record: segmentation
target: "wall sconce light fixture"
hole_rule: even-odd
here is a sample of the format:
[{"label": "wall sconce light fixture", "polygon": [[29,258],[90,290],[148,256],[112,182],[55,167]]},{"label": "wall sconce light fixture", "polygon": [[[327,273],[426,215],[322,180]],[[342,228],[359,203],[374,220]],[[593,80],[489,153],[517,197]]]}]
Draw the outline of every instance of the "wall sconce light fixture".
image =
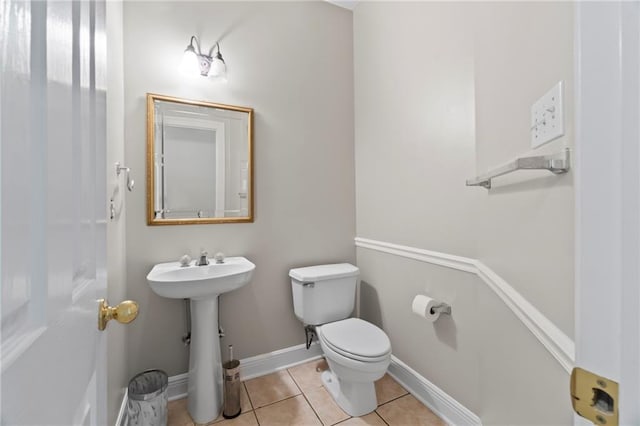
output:
[{"label": "wall sconce light fixture", "polygon": [[[196,36],[192,36],[188,45],[184,52],[182,63],[180,67],[182,73],[186,75],[200,75],[206,77],[211,77],[222,81],[226,81],[226,77],[227,69],[226,64],[220,52],[219,43],[217,43],[209,50],[208,54],[202,54],[199,42]],[[214,48],[217,53],[213,56]]]}]

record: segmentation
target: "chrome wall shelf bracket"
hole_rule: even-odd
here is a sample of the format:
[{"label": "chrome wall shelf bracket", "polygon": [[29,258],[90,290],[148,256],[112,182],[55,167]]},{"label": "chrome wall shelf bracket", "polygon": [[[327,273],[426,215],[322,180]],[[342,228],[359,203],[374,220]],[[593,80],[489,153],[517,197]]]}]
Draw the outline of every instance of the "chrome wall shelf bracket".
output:
[{"label": "chrome wall shelf bracket", "polygon": [[556,174],[564,174],[570,170],[570,149],[566,148],[561,152],[556,154],[518,158],[511,162],[496,168],[482,175],[466,181],[466,186],[481,186],[487,189],[491,189],[491,180],[496,177],[501,176],[519,170],[546,170]]}]

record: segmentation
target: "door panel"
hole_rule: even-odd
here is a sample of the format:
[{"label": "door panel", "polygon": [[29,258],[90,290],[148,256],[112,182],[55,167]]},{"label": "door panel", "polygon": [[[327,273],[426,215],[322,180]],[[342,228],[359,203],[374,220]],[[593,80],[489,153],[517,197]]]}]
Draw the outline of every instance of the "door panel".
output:
[{"label": "door panel", "polygon": [[0,79],[0,112],[2,227],[1,381],[2,424],[105,424],[104,377],[104,341],[97,327],[97,299],[104,297],[106,287],[105,248],[105,72],[104,1],[48,1],[0,0],[0,46],[2,57]]}]

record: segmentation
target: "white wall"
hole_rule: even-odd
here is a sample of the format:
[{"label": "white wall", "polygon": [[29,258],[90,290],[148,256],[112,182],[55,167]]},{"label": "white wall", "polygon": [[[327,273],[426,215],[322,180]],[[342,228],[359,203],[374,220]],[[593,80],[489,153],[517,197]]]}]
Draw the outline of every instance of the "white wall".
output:
[{"label": "white wall", "polygon": [[[573,62],[573,6],[569,3],[510,3],[479,8],[476,15],[475,58],[476,130],[477,169],[481,171],[530,152],[530,106],[560,80],[565,82],[565,136],[537,150],[543,152],[559,152],[565,146],[573,146]],[[572,173],[559,177],[546,172],[530,172],[503,178],[500,186],[482,195],[479,259],[496,271],[569,336],[573,336],[573,258],[574,198]]]},{"label": "white wall", "polygon": [[[114,199],[116,214],[115,219],[107,222],[107,300],[113,306],[127,299],[126,278],[126,251],[125,234],[126,210],[124,205],[126,184],[122,175],[118,178],[115,173],[114,162],[124,162],[124,114],[123,37],[123,10],[121,1],[108,1],[106,6],[107,58],[107,154],[106,163],[108,196]],[[127,357],[126,351],[127,343],[127,326],[112,321],[107,328],[107,402],[108,424],[115,424],[117,415],[123,396],[123,388],[128,384]]]},{"label": "white wall", "polygon": [[[352,12],[324,2],[126,2],[124,6],[124,44],[126,159],[140,185],[127,198],[127,295],[141,303],[140,317],[128,327],[128,374],[157,366],[171,375],[187,372],[188,349],[179,340],[186,329],[183,301],[164,299],[151,292],[144,277],[155,263],[177,259],[186,252],[195,257],[203,247],[211,253],[222,251],[229,255],[244,255],[258,265],[250,285],[221,297],[221,324],[227,334],[221,345],[233,344],[238,357],[243,358],[302,343],[305,333],[293,313],[288,269],[323,262],[355,261],[355,216],[353,130]],[[147,227],[145,220],[145,96],[147,92],[255,108],[255,223],[235,224]],[[229,83],[220,85],[205,79],[184,80],[176,69],[191,35],[198,36],[207,50],[218,39],[229,70]]]},{"label": "white wall", "polygon": [[[354,11],[354,55],[357,236],[474,258],[489,266],[570,337],[573,331],[573,195],[571,174],[559,177],[536,171],[494,180],[492,190],[465,186],[465,180],[515,157],[529,154],[529,106],[559,80],[566,81],[567,136],[537,151],[550,152],[572,145],[573,29],[573,6],[569,3],[486,3],[360,2]],[[390,336],[395,355],[481,417],[483,424],[571,424],[567,373],[507,307],[478,277],[468,273],[359,248],[356,256],[362,272],[361,316],[383,326]],[[411,299],[420,292],[451,302],[454,315],[431,324],[410,313]]]},{"label": "white wall", "polygon": [[[354,9],[354,70],[356,125],[357,232],[358,236],[474,257],[477,252],[473,243],[477,230],[468,206],[482,194],[464,187],[464,179],[475,172],[474,129],[474,77],[471,33],[467,30],[473,23],[473,17],[466,14],[470,4],[419,3],[363,2]],[[456,30],[449,27],[456,21]]]}]

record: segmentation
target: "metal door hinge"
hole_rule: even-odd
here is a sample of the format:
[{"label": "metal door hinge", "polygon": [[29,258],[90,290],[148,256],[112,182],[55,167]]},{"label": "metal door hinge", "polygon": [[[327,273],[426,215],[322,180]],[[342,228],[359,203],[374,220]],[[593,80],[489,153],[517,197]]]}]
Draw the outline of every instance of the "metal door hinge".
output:
[{"label": "metal door hinge", "polygon": [[618,403],[619,387],[618,383],[609,379],[599,376],[581,368],[577,367],[573,369],[571,376],[571,395],[573,408],[576,413],[597,425],[618,426]]}]

